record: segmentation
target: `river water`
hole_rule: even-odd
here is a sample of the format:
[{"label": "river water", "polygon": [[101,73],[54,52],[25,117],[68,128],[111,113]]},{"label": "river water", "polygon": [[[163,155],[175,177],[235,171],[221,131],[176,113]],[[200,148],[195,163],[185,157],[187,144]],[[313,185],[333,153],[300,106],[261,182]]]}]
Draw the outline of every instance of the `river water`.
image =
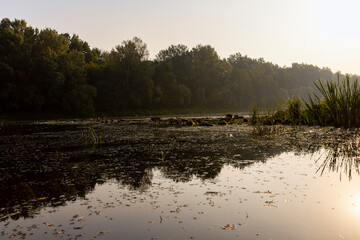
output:
[{"label": "river water", "polygon": [[88,121],[68,120],[53,122],[23,122],[3,123],[0,130],[0,239],[222,239],[360,239],[360,180],[357,171],[357,155],[339,151],[340,147],[321,145],[321,133],[335,129],[301,128],[286,127],[272,136],[255,136],[251,126],[175,127],[162,127],[144,120],[136,122],[127,121],[117,124],[98,124]]}]

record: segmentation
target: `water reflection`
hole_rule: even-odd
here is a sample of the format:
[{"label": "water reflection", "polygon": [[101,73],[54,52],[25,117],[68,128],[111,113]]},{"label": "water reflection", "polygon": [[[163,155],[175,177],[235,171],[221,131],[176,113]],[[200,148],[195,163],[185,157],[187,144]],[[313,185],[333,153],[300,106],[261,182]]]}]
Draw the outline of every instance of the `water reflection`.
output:
[{"label": "water reflection", "polygon": [[[163,176],[176,182],[186,182],[196,178],[204,180],[216,178],[226,164],[238,169],[242,169],[256,162],[262,161],[285,152],[294,151],[299,153],[309,152],[313,153],[325,147],[329,153],[321,167],[322,172],[326,169],[333,171],[338,171],[342,170],[351,177],[353,169],[358,173],[359,153],[359,140],[348,142],[339,141],[335,143],[327,144],[319,140],[317,135],[312,133],[286,134],[264,139],[252,137],[246,127],[220,128],[204,129],[200,128],[168,129],[155,128],[150,125],[128,126],[124,125],[116,126],[92,126],[96,129],[101,129],[102,141],[101,146],[94,149],[88,138],[84,143],[82,125],[57,125],[53,128],[46,125],[36,125],[33,132],[23,125],[16,127],[16,134],[11,136],[9,129],[3,128],[0,143],[2,157],[0,163],[0,201],[1,221],[11,218],[15,220],[21,217],[27,218],[35,216],[42,208],[47,206],[56,207],[79,198],[84,198],[90,192],[94,190],[96,184],[102,184],[113,178],[128,189],[144,192],[152,185],[154,169],[160,171]],[[308,140],[312,138],[317,141]]]},{"label": "water reflection", "polygon": [[360,139],[357,135],[352,138],[346,139],[340,139],[331,141],[331,142],[327,141],[324,146],[327,151],[326,156],[318,170],[322,175],[325,170],[337,172],[340,174],[340,181],[343,174],[351,180],[353,173],[359,174],[360,158]]}]

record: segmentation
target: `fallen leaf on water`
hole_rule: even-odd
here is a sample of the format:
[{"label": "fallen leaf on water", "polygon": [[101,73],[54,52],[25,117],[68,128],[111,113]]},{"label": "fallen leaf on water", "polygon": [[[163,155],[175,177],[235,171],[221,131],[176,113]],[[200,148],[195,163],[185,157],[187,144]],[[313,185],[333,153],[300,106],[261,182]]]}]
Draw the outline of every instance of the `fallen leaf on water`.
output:
[{"label": "fallen leaf on water", "polygon": [[48,197],[42,197],[38,198],[38,200],[43,200],[47,198]]},{"label": "fallen leaf on water", "polygon": [[210,202],[211,206],[214,206],[215,204],[211,199]]},{"label": "fallen leaf on water", "polygon": [[103,235],[108,232],[112,232],[108,229],[106,230],[101,231],[100,230],[99,235]]},{"label": "fallen leaf on water", "polygon": [[227,224],[227,225],[221,227],[222,229],[227,230],[234,230],[235,229],[235,225],[231,225]]},{"label": "fallen leaf on water", "polygon": [[219,192],[212,191],[208,191],[203,194],[207,195],[218,195]]},{"label": "fallen leaf on water", "polygon": [[275,202],[271,201],[265,201],[264,206],[265,206],[278,207],[272,204]]},{"label": "fallen leaf on water", "polygon": [[84,227],[74,227],[73,229],[75,230],[79,230],[83,228]]},{"label": "fallen leaf on water", "polygon": [[43,223],[47,226],[53,226],[53,224],[45,222]]},{"label": "fallen leaf on water", "polygon": [[21,235],[21,232],[16,232],[18,233],[14,233],[8,238],[12,238],[16,236]]},{"label": "fallen leaf on water", "polygon": [[178,207],[177,205],[175,210],[170,210],[171,213],[176,213],[174,212],[179,213],[180,209],[179,205]]}]

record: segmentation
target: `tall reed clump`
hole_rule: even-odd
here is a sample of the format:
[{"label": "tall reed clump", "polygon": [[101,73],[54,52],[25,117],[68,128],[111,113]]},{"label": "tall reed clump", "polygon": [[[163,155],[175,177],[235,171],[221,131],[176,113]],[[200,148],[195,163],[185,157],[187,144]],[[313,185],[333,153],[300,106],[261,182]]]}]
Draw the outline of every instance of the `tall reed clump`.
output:
[{"label": "tall reed clump", "polygon": [[257,124],[257,125],[261,124],[265,125],[288,124],[300,124],[304,123],[303,118],[303,111],[302,102],[299,97],[293,97],[284,102],[280,104],[274,109],[267,109],[267,111],[263,111],[259,115],[259,108],[255,106],[251,107],[250,112],[250,123],[253,125]]},{"label": "tall reed clump", "polygon": [[259,110],[258,106],[254,105],[252,107],[251,105],[250,112],[250,123],[254,125],[255,124],[259,122]]},{"label": "tall reed clump", "polygon": [[332,81],[322,82],[320,79],[314,83],[321,94],[310,96],[308,101],[302,100],[298,97],[294,97],[288,100],[286,104],[282,110],[280,109],[271,113],[260,115],[258,107],[252,107],[250,110],[250,121],[253,125],[258,124],[270,125],[277,124],[295,124],[318,125],[322,126],[331,125],[338,127],[348,128],[353,127],[360,127],[360,88],[358,84],[358,80],[350,81],[350,76],[346,75],[345,79],[341,80],[339,74],[337,81]]},{"label": "tall reed clump", "polygon": [[300,98],[298,97],[294,97],[290,99],[289,100],[287,103],[287,108],[285,112],[286,114],[286,118],[289,122],[298,124],[303,122],[303,115],[302,102]]},{"label": "tall reed clump", "polygon": [[305,104],[305,108],[304,113],[307,123],[311,125],[319,124],[320,125],[333,125],[336,127],[342,127],[347,128],[360,126],[360,89],[356,80],[351,84],[349,75],[341,82],[338,75],[338,81],[322,83],[320,80],[315,84],[322,96],[320,97],[314,94],[314,99],[310,96],[309,102]]}]

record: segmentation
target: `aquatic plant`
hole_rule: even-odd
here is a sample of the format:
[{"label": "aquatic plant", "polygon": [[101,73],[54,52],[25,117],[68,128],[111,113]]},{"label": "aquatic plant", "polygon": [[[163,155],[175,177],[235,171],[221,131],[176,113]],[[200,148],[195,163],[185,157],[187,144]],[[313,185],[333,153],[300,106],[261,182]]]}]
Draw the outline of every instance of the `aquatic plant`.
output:
[{"label": "aquatic plant", "polygon": [[287,105],[286,114],[286,118],[290,121],[294,123],[298,123],[302,122],[302,102],[300,98],[296,96],[288,100]]},{"label": "aquatic plant", "polygon": [[55,120],[50,120],[46,121],[46,124],[55,124],[58,122]]},{"label": "aquatic plant", "polygon": [[350,78],[348,74],[343,81],[340,81],[339,74],[337,81],[333,82],[329,81],[324,84],[319,79],[318,83],[315,83],[316,86],[322,94],[322,98],[321,98],[314,94],[315,98],[321,103],[319,106],[325,109],[321,109],[323,115],[326,114],[323,117],[329,116],[327,120],[332,123],[336,127],[342,127],[346,128],[353,127],[360,127],[360,91],[357,80],[350,84]]},{"label": "aquatic plant", "polygon": [[324,126],[329,124],[330,118],[329,114],[325,106],[324,99],[320,99],[316,104],[310,96],[309,101],[310,102],[304,102],[305,107],[303,111],[303,119],[306,125],[317,125]]},{"label": "aquatic plant", "polygon": [[88,144],[88,140],[89,138],[92,139],[92,151],[94,151],[96,147],[96,146],[101,144],[101,126],[99,129],[99,135],[94,128],[90,127],[87,128],[84,128],[88,130],[83,130],[82,133],[82,139],[84,140],[86,145]]},{"label": "aquatic plant", "polygon": [[96,144],[98,140],[98,137],[95,130],[93,128],[89,127],[89,132],[90,132],[92,137],[93,137],[94,144]]},{"label": "aquatic plant", "polygon": [[338,127],[348,128],[353,127],[360,127],[360,88],[357,80],[352,82],[349,75],[346,76],[344,80],[341,81],[339,75],[337,81],[330,81],[324,82],[320,79],[314,83],[320,93],[319,95],[313,94],[313,96],[309,95],[309,101],[302,100],[298,97],[294,97],[288,100],[284,110],[279,110],[274,113],[259,117],[258,114],[258,109],[253,107],[250,110],[251,114],[251,123],[254,124],[258,123],[267,125],[276,123],[291,124],[297,124],[318,125],[322,126],[331,125]]},{"label": "aquatic plant", "polygon": [[284,132],[284,128],[280,126],[267,126],[259,124],[255,125],[254,125],[252,129],[252,135],[257,137],[270,136],[276,134],[278,134]]},{"label": "aquatic plant", "polygon": [[252,107],[251,105],[250,112],[250,123],[252,124],[256,124],[258,122],[259,118],[259,110],[258,106],[254,105]]}]

